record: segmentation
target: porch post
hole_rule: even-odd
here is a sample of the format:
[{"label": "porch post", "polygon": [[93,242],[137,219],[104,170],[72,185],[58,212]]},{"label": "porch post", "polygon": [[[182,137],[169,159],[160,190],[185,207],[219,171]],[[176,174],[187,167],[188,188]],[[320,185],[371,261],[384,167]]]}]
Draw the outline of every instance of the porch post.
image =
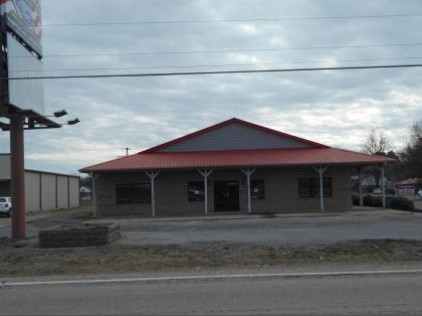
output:
[{"label": "porch post", "polygon": [[314,167],[314,170],[318,173],[319,177],[319,181],[320,205],[320,210],[323,211],[325,210],[324,201],[324,196],[323,179],[323,175],[325,171],[326,171],[328,167]]},{"label": "porch post", "polygon": [[93,218],[96,218],[97,216],[97,201],[96,184],[96,180],[99,175],[94,174],[96,173],[91,172],[92,184],[92,193],[93,211]]},{"label": "porch post", "polygon": [[363,199],[362,176],[362,168],[360,167],[358,167],[358,177],[359,200],[359,204],[362,208],[363,204]]},{"label": "porch post", "polygon": [[250,213],[252,212],[251,199],[251,177],[256,170],[255,168],[253,169],[248,168],[246,169],[241,169],[244,174],[246,175],[247,179],[247,190],[248,196],[248,213]]},{"label": "porch post", "polygon": [[386,208],[386,198],[385,181],[385,173],[384,164],[380,166],[381,173],[381,177],[382,195],[382,207],[385,208]]},{"label": "porch post", "polygon": [[151,207],[152,215],[154,218],[156,214],[155,195],[155,180],[157,176],[158,176],[160,172],[158,171],[153,171],[149,172],[145,172],[145,174],[149,177],[150,181],[151,191]]},{"label": "porch post", "polygon": [[208,177],[212,174],[213,170],[210,170],[204,169],[202,170],[198,170],[198,171],[204,178],[204,209],[205,215],[208,215]]}]

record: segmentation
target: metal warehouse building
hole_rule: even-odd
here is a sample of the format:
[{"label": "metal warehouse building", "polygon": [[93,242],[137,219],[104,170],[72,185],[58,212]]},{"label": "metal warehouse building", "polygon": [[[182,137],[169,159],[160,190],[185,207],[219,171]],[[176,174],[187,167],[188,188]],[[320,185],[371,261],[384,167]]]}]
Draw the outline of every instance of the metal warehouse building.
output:
[{"label": "metal warehouse building", "polygon": [[[32,212],[79,207],[79,177],[77,176],[25,169],[25,200],[27,212]],[[0,154],[0,196],[10,196],[10,154]]]},{"label": "metal warehouse building", "polygon": [[[137,154],[88,167],[80,171],[92,174],[94,181],[94,202],[98,216],[117,215],[163,216],[205,214],[228,212],[249,213],[312,210],[343,210],[352,208],[351,195],[351,176],[356,172],[361,175],[360,168],[371,165],[379,166],[383,172],[385,163],[395,161],[385,157],[365,154],[331,147],[234,118],[149,149]],[[383,199],[385,206],[385,189]]]}]

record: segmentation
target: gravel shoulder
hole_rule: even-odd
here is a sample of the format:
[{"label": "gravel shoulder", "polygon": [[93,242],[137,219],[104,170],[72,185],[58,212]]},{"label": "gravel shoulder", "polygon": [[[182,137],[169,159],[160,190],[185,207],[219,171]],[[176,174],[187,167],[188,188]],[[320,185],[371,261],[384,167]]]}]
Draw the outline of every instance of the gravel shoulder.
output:
[{"label": "gravel shoulder", "polygon": [[415,264],[422,263],[422,242],[410,240],[390,240],[366,240],[345,242],[328,245],[318,245],[303,247],[229,243],[192,243],[188,245],[161,245],[135,246],[116,244],[93,248],[43,249],[37,248],[35,244],[30,244],[22,248],[16,248],[11,244],[4,243],[0,245],[0,277],[17,277],[102,274],[155,272],[218,269],[244,269],[260,267],[273,267],[303,265],[340,264],[363,264],[374,265],[390,263],[395,264],[406,262]]},{"label": "gravel shoulder", "polygon": [[[37,247],[36,238],[30,239],[25,247],[17,248],[15,244],[0,241],[0,278],[54,277],[129,274],[156,274],[225,270],[239,271],[251,269],[265,269],[290,270],[311,267],[313,270],[328,266],[345,267],[365,266],[372,267],[391,265],[395,266],[422,265],[422,236],[420,232],[422,221],[422,215],[418,214],[389,211],[372,211],[343,214],[328,214],[324,216],[309,215],[303,216],[251,217],[180,219],[104,219],[105,222],[117,222],[121,225],[123,237],[120,241],[110,245],[92,248],[41,249]],[[40,229],[58,225],[87,222],[103,222],[98,220],[90,221],[90,210],[80,209],[75,211],[49,214],[39,214],[30,217],[30,227],[36,232]]]}]

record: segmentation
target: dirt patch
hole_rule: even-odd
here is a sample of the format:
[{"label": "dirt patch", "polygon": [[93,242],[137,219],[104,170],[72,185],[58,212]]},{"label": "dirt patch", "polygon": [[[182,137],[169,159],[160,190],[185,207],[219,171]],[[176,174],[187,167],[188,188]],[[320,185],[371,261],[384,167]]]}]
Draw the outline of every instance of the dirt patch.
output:
[{"label": "dirt patch", "polygon": [[200,243],[187,245],[145,246],[111,245],[93,248],[49,249],[40,249],[33,246],[22,248],[16,248],[9,244],[0,244],[0,277],[37,276],[83,274],[100,274],[153,271],[173,269],[205,268],[216,267],[236,267],[265,266],[301,263],[330,262],[385,262],[422,260],[422,242],[409,240],[364,240],[360,241],[346,242],[328,246],[298,247],[268,246],[245,244],[217,243]]}]

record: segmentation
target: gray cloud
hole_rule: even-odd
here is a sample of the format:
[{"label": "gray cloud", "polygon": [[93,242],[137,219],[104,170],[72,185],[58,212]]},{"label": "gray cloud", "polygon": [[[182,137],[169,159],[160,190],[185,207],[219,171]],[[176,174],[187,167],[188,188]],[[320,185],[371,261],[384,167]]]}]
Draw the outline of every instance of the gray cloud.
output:
[{"label": "gray cloud", "polygon": [[[420,69],[385,70],[188,77],[45,81],[47,113],[62,108],[81,118],[82,124],[57,130],[31,132],[26,134],[27,165],[31,167],[68,172],[124,154],[123,147],[128,146],[135,152],[231,117],[238,117],[317,141],[344,148],[357,149],[371,129],[383,130],[398,150],[402,147],[410,125],[414,120],[422,118]],[[272,48],[281,50],[268,52],[257,51],[197,54],[182,54],[120,55],[61,58],[45,57],[45,67],[48,74],[108,73],[156,71],[145,67],[243,64],[238,66],[186,68],[187,70],[248,69],[279,67],[304,67],[421,62],[422,58],[422,45],[299,50],[282,50],[290,47],[343,46],[422,42],[418,31],[422,17],[380,19],[344,19],[332,20],[214,23],[71,27],[50,26],[44,28],[44,50],[46,55],[65,54],[104,54],[146,52],[250,49]],[[412,14],[422,12],[421,2],[414,0],[404,1],[382,0],[378,1],[326,0],[317,1],[301,0],[269,1],[243,0],[184,1],[178,0],[134,1],[58,1],[44,0],[44,24],[98,22],[121,22],[162,20],[192,20],[396,14]],[[7,136],[3,132],[0,136],[0,151],[6,151],[8,146]],[[115,70],[51,71],[57,69],[99,69],[116,68]],[[161,68],[157,71],[172,71],[181,68]],[[394,59],[414,56],[420,59]]]}]

